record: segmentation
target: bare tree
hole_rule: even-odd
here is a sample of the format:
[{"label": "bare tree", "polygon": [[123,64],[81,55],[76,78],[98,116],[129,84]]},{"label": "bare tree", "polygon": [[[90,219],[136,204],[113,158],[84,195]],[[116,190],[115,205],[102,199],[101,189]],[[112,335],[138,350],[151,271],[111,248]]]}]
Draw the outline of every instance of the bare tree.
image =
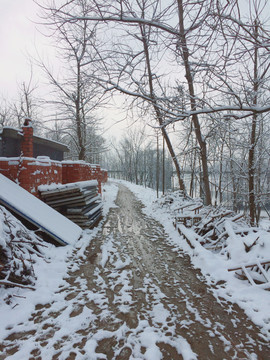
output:
[{"label": "bare tree", "polygon": [[[90,11],[86,14],[78,14],[76,8],[77,0],[65,2],[61,8],[52,5],[59,27],[68,23],[73,25],[85,21],[101,26],[110,40],[107,49],[99,49],[97,68],[102,69],[103,76],[99,72],[95,78],[102,83],[106,91],[119,91],[135,99],[134,104],[155,117],[164,134],[167,125],[190,119],[192,124],[191,128],[195,135],[199,150],[205,200],[206,204],[211,203],[208,149],[210,136],[207,127],[201,125],[217,115],[216,127],[235,119],[241,124],[242,119],[252,118],[249,158],[249,200],[252,209],[254,189],[254,157],[258,136],[258,121],[260,114],[270,112],[268,97],[270,88],[268,79],[269,61],[269,31],[259,21],[257,34],[254,19],[260,19],[257,5],[251,9],[252,21],[244,19],[237,0],[227,1],[208,0],[195,2],[180,0],[174,0],[164,5],[162,1],[139,0],[135,1],[125,0],[113,1],[106,3],[96,0],[87,2]],[[185,83],[182,101],[174,102],[175,96],[166,95],[166,79],[170,82],[172,78],[175,83]],[[226,155],[225,143],[221,141],[222,151]],[[218,185],[220,196],[222,180],[220,176]],[[106,53],[114,54],[108,59],[103,57]],[[168,65],[169,71],[164,70],[164,62]],[[249,4],[256,5],[256,1],[250,0]],[[222,165],[219,173],[223,172]],[[171,78],[169,72],[173,73]],[[254,214],[250,216],[254,219]]]},{"label": "bare tree", "polygon": [[36,92],[38,85],[34,83],[33,76],[33,69],[31,64],[31,71],[29,79],[26,81],[21,82],[18,86],[18,95],[17,99],[13,100],[6,99],[2,101],[1,110],[1,120],[2,126],[6,125],[11,126],[21,127],[26,117],[32,119],[36,131],[40,130],[39,129],[40,123],[39,119],[40,111],[40,102],[36,96]]},{"label": "bare tree", "polygon": [[[105,61],[104,54],[99,50],[100,61],[98,66],[102,66],[102,71],[99,70],[98,75],[95,76],[95,79],[103,83],[106,91],[111,90],[117,90],[138,100],[135,105],[140,107],[142,103],[146,102],[153,107],[155,117],[161,130],[174,163],[178,177],[180,189],[185,190],[185,187],[181,175],[180,167],[171,142],[166,129],[163,114],[158,104],[158,99],[154,89],[155,83],[159,86],[157,81],[158,77],[152,70],[151,57],[149,50],[150,42],[154,41],[155,33],[152,37],[152,32],[150,27],[147,28],[140,23],[134,27],[133,31],[126,29],[125,33],[131,37],[132,43],[136,44],[134,48],[128,45],[128,41],[117,44],[114,49],[109,49],[114,53],[107,58],[114,58],[114,62]],[[158,10],[158,3],[154,3],[150,1],[139,3],[136,9],[129,1],[125,1],[121,4],[135,17],[135,10],[138,11],[138,15],[142,17],[151,10],[154,17]],[[58,22],[63,21],[63,8],[55,12],[58,16]],[[90,17],[85,15],[80,17],[76,24],[84,17],[86,21]],[[101,11],[102,5],[95,4]],[[104,9],[109,9],[105,4]],[[130,87],[135,89],[131,91]],[[144,107],[142,111],[146,111]]]},{"label": "bare tree", "polygon": [[[247,167],[249,210],[251,224],[254,225],[258,217],[260,192],[256,184],[260,183],[260,168],[257,163],[261,163],[261,150],[258,146],[262,132],[262,124],[264,120],[263,114],[269,112],[268,103],[269,105],[270,89],[269,85],[270,75],[270,63],[269,59],[270,49],[269,45],[270,33],[264,15],[267,3],[266,1],[262,1],[248,0],[248,11],[239,8],[234,16],[223,15],[219,14],[219,19],[222,25],[223,35],[227,40],[235,44],[230,55],[231,59],[237,59],[237,64],[234,60],[234,70],[228,64],[226,74],[220,74],[219,79],[223,84],[223,91],[229,99],[230,103],[239,107],[239,116],[232,115],[237,119],[246,118],[247,123],[248,147],[248,162]],[[237,81],[227,74],[229,74],[230,68]],[[244,22],[241,20],[245,18]]]},{"label": "bare tree", "polygon": [[4,99],[3,99],[0,104],[0,126],[2,127],[7,126],[11,126],[12,124],[12,118],[11,114],[12,114],[10,106],[7,103]]},{"label": "bare tree", "polygon": [[[159,159],[160,148],[156,146],[156,136],[149,136],[145,134],[144,128],[139,129],[134,127],[129,129],[123,138],[119,142],[113,141],[112,144],[112,150],[108,154],[108,161],[105,165],[108,169],[112,171],[111,175],[116,176],[137,184],[155,188],[160,191],[163,186],[159,181],[161,176],[162,168],[160,165],[160,157]],[[164,159],[163,159],[165,171],[164,176],[164,189],[171,189],[172,163],[170,159],[164,154]]]},{"label": "bare tree", "polygon": [[31,118],[34,122],[34,126],[37,130],[40,123],[38,118],[39,116],[39,105],[37,100],[34,94],[36,89],[37,89],[37,85],[32,85],[33,79],[32,77],[33,75],[31,70],[31,76],[28,82],[23,81],[19,87],[19,97],[18,101],[13,104],[13,113],[15,118],[17,119],[18,127],[21,127],[25,118]]},{"label": "bare tree", "polygon": [[[94,71],[91,65],[95,60],[96,32],[94,27],[90,27],[90,24],[85,20],[72,24],[68,22],[63,24],[59,24],[57,15],[51,7],[43,7],[43,19],[46,20],[48,27],[52,30],[57,42],[58,58],[64,65],[61,69],[60,76],[56,76],[44,61],[40,59],[40,65],[46,73],[50,83],[54,89],[53,97],[50,101],[53,110],[57,112],[57,117],[58,121],[63,121],[66,125],[63,131],[69,136],[71,145],[80,160],[86,160],[90,148],[93,148],[93,144],[97,139],[97,128],[96,124],[99,120],[95,114],[96,110],[100,107],[103,102],[104,93],[98,87],[97,83],[89,80],[89,74]],[[84,0],[76,2],[81,16],[86,16],[89,8]],[[98,154],[97,150],[92,149]]]},{"label": "bare tree", "polygon": [[180,190],[185,191],[185,185],[182,176],[179,163],[177,158],[173,147],[166,129],[165,122],[162,112],[158,104],[158,100],[155,94],[154,87],[154,79],[157,78],[153,72],[152,69],[149,50],[150,31],[142,24],[140,24],[141,40],[143,44],[143,48],[144,52],[146,67],[146,72],[148,80],[149,90],[149,97],[155,113],[155,118],[156,118],[161,129],[162,135],[165,141],[175,167],[177,175]]}]

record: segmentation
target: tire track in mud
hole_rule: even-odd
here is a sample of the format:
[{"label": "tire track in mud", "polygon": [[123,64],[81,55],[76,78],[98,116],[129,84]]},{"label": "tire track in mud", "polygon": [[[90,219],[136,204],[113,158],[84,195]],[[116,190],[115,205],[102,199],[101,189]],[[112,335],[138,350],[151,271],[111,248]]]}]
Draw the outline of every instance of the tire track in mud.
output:
[{"label": "tire track in mud", "polygon": [[[74,256],[75,263],[71,264],[66,284],[55,295],[52,304],[38,305],[29,322],[31,330],[26,332],[22,323],[22,332],[12,333],[1,345],[4,355],[0,359],[4,359],[13,354],[12,359],[23,359],[40,360],[82,359],[86,360],[105,359],[125,360],[130,359],[176,360],[211,359],[267,359],[270,352],[269,346],[259,334],[259,330],[238,307],[223,300],[216,301],[199,271],[195,270],[190,263],[189,258],[173,245],[161,225],[154,220],[141,213],[142,205],[125,186],[119,184],[119,191],[116,203],[119,207],[111,209],[102,229],[86,250],[87,260],[81,261]],[[65,328],[58,325],[65,324]],[[29,354],[24,357],[20,354]]]}]

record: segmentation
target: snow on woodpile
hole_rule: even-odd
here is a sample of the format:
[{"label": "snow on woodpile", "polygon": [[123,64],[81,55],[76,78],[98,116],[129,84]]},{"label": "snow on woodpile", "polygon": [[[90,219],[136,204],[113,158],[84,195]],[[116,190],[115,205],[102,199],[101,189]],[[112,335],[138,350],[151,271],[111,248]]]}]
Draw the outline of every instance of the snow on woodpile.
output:
[{"label": "snow on woodpile", "polygon": [[102,203],[100,194],[98,192],[98,182],[94,180],[93,180],[79,182],[66,184],[65,185],[57,184],[52,184],[48,186],[42,184],[39,188],[42,200],[66,217],[84,229],[91,228],[96,225],[102,216]]},{"label": "snow on woodpile", "polygon": [[214,208],[201,218],[203,219],[191,227],[193,231],[200,236],[200,244],[205,248],[213,252],[218,254],[225,259],[235,263],[243,263],[252,261],[270,259],[270,233],[265,229],[258,227],[251,227],[248,223],[243,214],[236,214],[225,209],[221,209],[217,211]]},{"label": "snow on woodpile", "polygon": [[162,197],[156,201],[157,206],[161,206],[171,213],[172,219],[174,219],[174,226],[178,231],[186,240],[191,248],[197,253],[204,254],[205,259],[209,259],[207,254],[203,249],[210,251],[223,261],[227,262],[227,269],[230,271],[235,271],[235,275],[242,279],[247,280],[253,285],[259,284],[264,288],[270,288],[270,230],[262,227],[251,227],[243,214],[237,214],[223,207],[204,207],[202,203],[199,199],[193,199],[186,197],[180,192],[175,192]]},{"label": "snow on woodpile", "polygon": [[16,218],[6,209],[0,205],[0,286],[19,287],[23,287],[32,288],[35,282],[35,274],[33,266],[37,258],[43,258],[43,248],[46,247],[42,239],[37,236],[34,232],[29,230]]},{"label": "snow on woodpile", "polygon": [[[157,220],[161,222],[174,240],[178,243],[189,253],[196,266],[200,267],[205,274],[209,274],[212,280],[214,277],[217,281],[225,279],[231,282],[231,276],[236,276],[245,280],[243,284],[251,285],[246,274],[243,275],[242,266],[247,267],[247,271],[254,280],[254,282],[263,288],[270,288],[270,282],[266,280],[270,278],[270,221],[265,220],[261,222],[259,227],[251,227],[243,214],[237,214],[221,206],[219,207],[203,206],[202,200],[199,198],[194,199],[185,195],[180,191],[171,192],[157,199],[155,191],[150,189],[144,189],[124,181],[119,181],[127,186],[141,199],[145,206],[145,213],[154,215]],[[172,223],[182,236],[177,239],[171,227]],[[188,248],[183,244],[182,237],[187,241]],[[263,270],[257,265],[258,262],[262,264]],[[237,270],[229,272],[233,269]]]}]

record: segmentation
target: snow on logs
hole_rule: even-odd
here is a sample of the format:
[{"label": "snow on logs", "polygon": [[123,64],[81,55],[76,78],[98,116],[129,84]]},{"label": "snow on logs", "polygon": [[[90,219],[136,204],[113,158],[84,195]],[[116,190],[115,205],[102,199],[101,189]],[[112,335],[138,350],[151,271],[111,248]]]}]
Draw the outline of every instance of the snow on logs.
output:
[{"label": "snow on logs", "polygon": [[75,223],[83,229],[90,228],[96,225],[102,216],[102,206],[101,197],[98,193],[98,182],[95,180],[90,180],[88,181],[84,181],[62,185],[58,184],[46,185],[41,185],[39,188],[41,199],[49,205]]}]

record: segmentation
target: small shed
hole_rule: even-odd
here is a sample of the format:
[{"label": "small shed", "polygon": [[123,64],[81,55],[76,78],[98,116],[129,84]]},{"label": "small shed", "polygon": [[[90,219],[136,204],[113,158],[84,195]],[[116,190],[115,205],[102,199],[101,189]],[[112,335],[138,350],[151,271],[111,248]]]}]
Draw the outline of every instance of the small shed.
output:
[{"label": "small shed", "polygon": [[[0,157],[18,157],[21,155],[22,147],[22,143],[25,135],[24,130],[28,128],[18,129],[10,127],[4,127],[0,132]],[[69,151],[69,147],[61,143],[37,136],[33,135],[29,137],[26,140],[32,142],[33,153],[33,157],[37,158],[39,156],[47,156],[53,160],[62,161],[64,158],[64,153]]]}]

